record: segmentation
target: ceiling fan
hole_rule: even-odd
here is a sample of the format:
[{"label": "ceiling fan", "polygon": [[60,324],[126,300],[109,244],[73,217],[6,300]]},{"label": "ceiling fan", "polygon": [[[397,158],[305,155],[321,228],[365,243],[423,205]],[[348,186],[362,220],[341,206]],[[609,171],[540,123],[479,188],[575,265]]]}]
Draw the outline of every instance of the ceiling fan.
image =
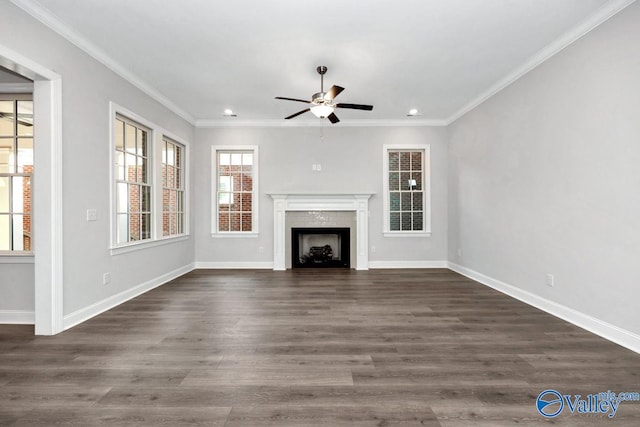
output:
[{"label": "ceiling fan", "polygon": [[321,91],[312,95],[311,101],[294,98],[282,97],[275,97],[275,99],[286,100],[306,103],[311,104],[310,107],[293,114],[284,119],[291,119],[309,111],[319,118],[328,118],[332,123],[336,123],[340,121],[334,112],[334,108],[356,109],[370,111],[373,109],[373,105],[368,105],[344,103],[334,103],[334,98],[345,89],[339,86],[334,85],[326,92],[324,92],[323,83],[323,77],[327,70],[327,66],[318,66],[316,70],[321,75]]}]

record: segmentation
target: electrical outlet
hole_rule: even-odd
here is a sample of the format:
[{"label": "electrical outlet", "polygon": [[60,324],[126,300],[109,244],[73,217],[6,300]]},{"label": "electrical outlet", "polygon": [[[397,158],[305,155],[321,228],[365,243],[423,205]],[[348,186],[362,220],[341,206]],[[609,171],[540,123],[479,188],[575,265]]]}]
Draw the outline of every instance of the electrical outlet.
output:
[{"label": "electrical outlet", "polygon": [[317,166],[316,164],[312,164],[312,169],[313,171],[317,171]]},{"label": "electrical outlet", "polygon": [[264,248],[265,247],[262,246],[258,247],[258,253],[264,253]]},{"label": "electrical outlet", "polygon": [[317,170],[318,172],[322,170],[322,168],[321,164],[317,164],[316,167],[317,165]]},{"label": "electrical outlet", "polygon": [[109,284],[111,280],[111,276],[110,272],[107,272],[103,274],[102,284],[105,285]]},{"label": "electrical outlet", "polygon": [[457,256],[460,257],[462,256],[462,250],[463,249],[459,248],[457,250]]},{"label": "electrical outlet", "polygon": [[374,253],[378,250],[377,249],[376,246],[371,246],[371,252]]},{"label": "electrical outlet", "polygon": [[546,285],[550,287],[554,287],[555,283],[555,280],[553,275],[551,274],[547,274],[546,277]]}]

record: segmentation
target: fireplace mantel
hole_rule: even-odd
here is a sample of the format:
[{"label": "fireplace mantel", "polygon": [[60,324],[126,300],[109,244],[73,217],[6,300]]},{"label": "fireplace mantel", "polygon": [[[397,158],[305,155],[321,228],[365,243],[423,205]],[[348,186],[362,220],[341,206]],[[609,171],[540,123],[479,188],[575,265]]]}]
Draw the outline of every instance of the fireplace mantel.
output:
[{"label": "fireplace mantel", "polygon": [[285,270],[285,247],[286,243],[285,214],[288,211],[356,211],[356,270],[368,270],[368,202],[373,193],[339,193],[335,194],[319,193],[269,193],[274,203],[274,257],[273,270]]}]

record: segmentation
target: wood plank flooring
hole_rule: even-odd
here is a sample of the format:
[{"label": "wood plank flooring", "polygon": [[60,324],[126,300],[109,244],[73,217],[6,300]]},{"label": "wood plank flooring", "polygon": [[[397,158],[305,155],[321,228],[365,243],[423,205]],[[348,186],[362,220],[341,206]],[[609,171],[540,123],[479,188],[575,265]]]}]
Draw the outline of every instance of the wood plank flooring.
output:
[{"label": "wood plank flooring", "polygon": [[640,402],[623,402],[613,420],[601,415],[562,414],[549,422],[537,413],[534,402],[541,391],[551,388],[567,394],[640,391],[640,355],[632,352],[448,270],[383,270],[361,271],[324,269],[280,272],[197,270],[54,337],[35,337],[32,327],[0,325],[0,426],[98,425],[203,426],[465,426],[540,425],[548,422],[563,425],[640,425]]}]

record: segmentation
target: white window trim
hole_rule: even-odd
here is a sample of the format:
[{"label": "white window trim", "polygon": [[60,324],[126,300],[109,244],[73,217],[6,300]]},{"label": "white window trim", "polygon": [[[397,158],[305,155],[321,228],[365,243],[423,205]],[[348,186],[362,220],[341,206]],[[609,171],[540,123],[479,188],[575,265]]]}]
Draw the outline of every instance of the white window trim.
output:
[{"label": "white window trim", "polygon": [[[431,236],[431,187],[430,144],[403,144],[399,145],[391,144],[384,144],[382,153],[383,157],[383,207],[384,211],[383,218],[383,237],[427,237]],[[390,218],[389,214],[390,208],[388,175],[389,169],[388,152],[391,150],[420,150],[424,151],[423,168],[423,231],[417,231],[410,230],[402,231],[390,231]]]},{"label": "white window trim", "polygon": [[[210,206],[212,210],[211,217],[211,236],[215,238],[254,238],[259,236],[258,220],[259,212],[259,149],[257,145],[212,145],[211,164],[211,202]],[[218,231],[218,213],[217,190],[218,186],[217,175],[217,155],[218,151],[253,151],[253,191],[252,214],[252,232],[222,232]]]},{"label": "white window trim", "polygon": [[[187,240],[190,235],[190,182],[189,178],[190,172],[190,144],[160,126],[129,110],[113,102],[109,102],[109,164],[110,198],[109,208],[110,226],[110,255],[116,255]],[[115,153],[114,122],[117,115],[130,119],[149,129],[148,141],[152,144],[149,148],[150,166],[149,184],[152,188],[153,210],[151,214],[152,230],[152,235],[150,239],[117,244],[116,239],[116,190],[114,170]],[[162,168],[162,159],[158,149],[164,136],[184,146],[184,177],[185,205],[184,234],[168,236],[162,236],[162,182],[161,178]]]},{"label": "white window trim", "polygon": [[160,135],[160,140],[163,144],[165,139],[181,145],[183,149],[183,156],[182,179],[184,196],[183,205],[183,233],[166,236],[163,235],[162,218],[163,211],[162,198],[163,185],[162,174],[162,156],[160,155],[159,163],[158,180],[161,183],[157,202],[158,206],[154,205],[154,209],[159,207],[160,227],[157,231],[158,240],[165,240],[189,235],[188,222],[188,208],[189,204],[188,194],[189,180],[187,174],[187,167],[189,160],[189,146],[177,138],[164,130]]},{"label": "white window trim", "polygon": [[[170,236],[162,236],[162,219],[161,215],[156,223],[158,236],[158,240],[165,240],[180,239],[185,236],[190,236],[190,172],[190,168],[191,148],[189,144],[181,138],[166,130],[162,129],[160,133],[160,143],[165,137],[182,145],[184,149],[183,157],[184,159],[183,176],[184,190],[184,233]],[[162,182],[162,160],[160,155],[157,172],[156,170],[158,182]],[[162,186],[160,186],[160,191],[156,201],[159,206],[157,206],[158,212],[162,212]]]}]

